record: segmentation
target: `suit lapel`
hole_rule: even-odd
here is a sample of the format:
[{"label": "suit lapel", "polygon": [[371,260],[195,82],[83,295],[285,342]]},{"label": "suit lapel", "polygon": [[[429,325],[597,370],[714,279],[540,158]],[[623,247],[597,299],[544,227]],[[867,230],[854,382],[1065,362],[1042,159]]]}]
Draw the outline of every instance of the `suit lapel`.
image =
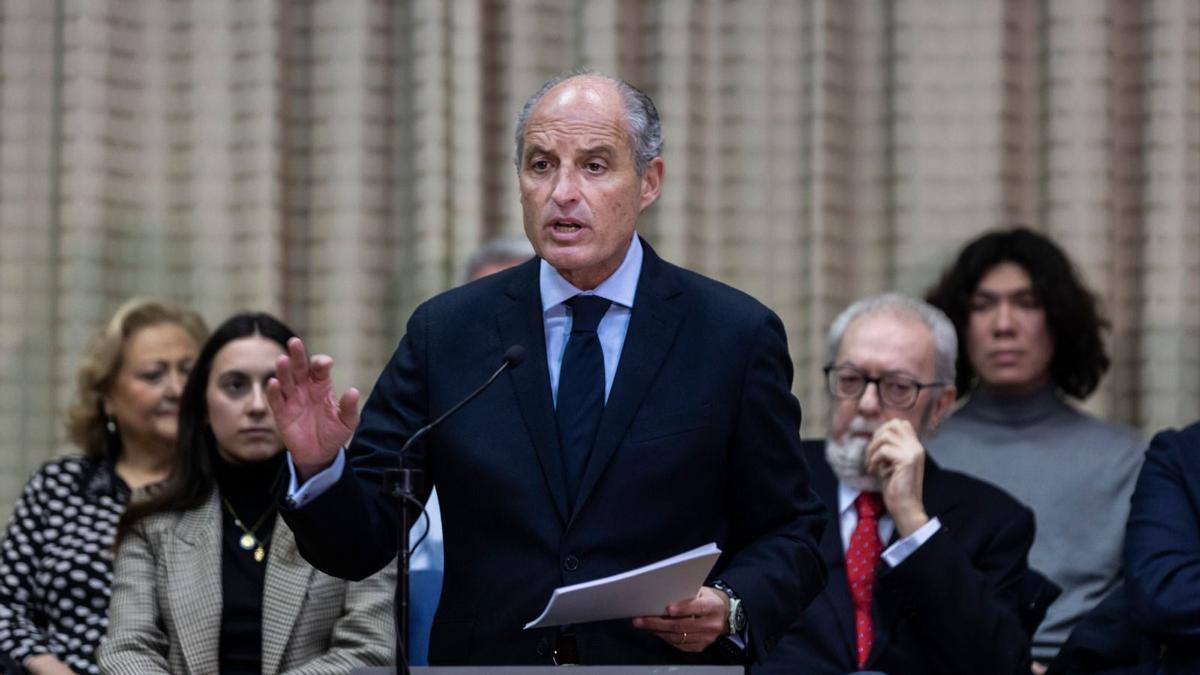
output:
[{"label": "suit lapel", "polygon": [[309,588],[314,570],[299,554],[293,534],[282,518],[276,517],[275,526],[271,540],[264,585],[262,619],[262,673],[278,672],[287,640],[281,639],[291,635],[306,596],[305,589]]},{"label": "suit lapel", "polygon": [[523,366],[508,373],[524,421],[536,451],[546,483],[562,523],[568,522],[570,513],[565,486],[565,476],[561,460],[545,348],[545,333],[538,277],[540,260],[536,258],[527,263],[506,291],[511,303],[500,311],[497,318],[503,345],[518,344],[524,346],[528,356]]},{"label": "suit lapel", "polygon": [[619,363],[581,484],[574,512],[580,511],[608,465],[663,363],[680,325],[682,318],[679,310],[668,302],[680,293],[673,283],[668,269],[647,244],[643,242],[644,257],[633,308]]},{"label": "suit lapel", "polygon": [[819,545],[819,549],[829,571],[829,578],[824,592],[819,596],[828,606],[828,614],[834,617],[844,656],[851,664],[855,663],[857,648],[853,601],[850,594],[845,569],[845,560],[838,508],[838,484],[825,459],[823,441],[803,441],[803,446],[809,466],[811,487],[828,509],[829,519]]},{"label": "suit lapel", "polygon": [[174,544],[168,553],[168,592],[173,601],[170,606],[173,621],[178,630],[181,653],[188,672],[199,673],[216,672],[222,607],[221,568],[221,534],[222,520],[218,503],[218,496],[215,489],[202,507],[183,512],[176,528]]}]

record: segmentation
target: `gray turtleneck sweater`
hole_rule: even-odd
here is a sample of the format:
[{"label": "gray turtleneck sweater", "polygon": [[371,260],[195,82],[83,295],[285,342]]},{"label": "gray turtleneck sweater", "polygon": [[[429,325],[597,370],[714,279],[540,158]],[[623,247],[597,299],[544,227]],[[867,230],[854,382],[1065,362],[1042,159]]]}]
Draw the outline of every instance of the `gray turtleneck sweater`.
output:
[{"label": "gray turtleneck sweater", "polygon": [[1033,641],[1033,657],[1046,662],[1055,655],[1080,617],[1103,599],[1120,578],[1122,545],[1132,492],[1142,460],[1145,442],[1132,428],[1099,420],[1066,403],[1050,386],[1025,399],[1000,399],[978,389],[962,407],[949,417],[929,443],[930,454],[943,466],[979,477],[1003,488],[1035,511],[1037,532],[1028,563],[1063,588],[1063,593],[1049,609]]}]

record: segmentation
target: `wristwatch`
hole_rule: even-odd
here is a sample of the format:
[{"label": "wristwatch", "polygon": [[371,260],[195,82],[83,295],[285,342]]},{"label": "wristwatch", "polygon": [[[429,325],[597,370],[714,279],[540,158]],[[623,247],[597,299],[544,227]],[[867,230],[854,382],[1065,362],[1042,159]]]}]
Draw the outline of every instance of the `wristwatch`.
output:
[{"label": "wristwatch", "polygon": [[745,630],[746,624],[746,620],[742,605],[742,601],[738,595],[726,584],[721,580],[717,579],[712,584],[713,588],[726,594],[730,600],[729,604],[728,627],[731,635],[739,635]]}]

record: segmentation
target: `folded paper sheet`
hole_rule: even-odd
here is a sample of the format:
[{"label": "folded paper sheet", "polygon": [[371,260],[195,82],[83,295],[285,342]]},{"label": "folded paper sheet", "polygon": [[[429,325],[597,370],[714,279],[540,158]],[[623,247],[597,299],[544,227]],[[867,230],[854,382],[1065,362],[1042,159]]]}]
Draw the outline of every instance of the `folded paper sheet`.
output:
[{"label": "folded paper sheet", "polygon": [[648,565],[615,575],[556,589],[542,614],[526,625],[525,629],[643,616],[661,616],[669,604],[692,597],[697,593],[721,553],[715,542],[706,545]]}]

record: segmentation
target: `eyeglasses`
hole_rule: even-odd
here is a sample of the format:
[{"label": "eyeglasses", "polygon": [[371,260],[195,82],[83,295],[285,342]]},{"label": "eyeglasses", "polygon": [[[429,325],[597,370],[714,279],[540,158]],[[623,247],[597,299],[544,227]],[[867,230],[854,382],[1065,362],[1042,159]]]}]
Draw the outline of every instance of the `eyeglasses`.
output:
[{"label": "eyeglasses", "polygon": [[857,399],[864,393],[868,385],[875,384],[881,403],[886,407],[903,410],[914,406],[921,390],[927,388],[945,387],[945,382],[922,383],[912,378],[896,374],[885,374],[880,377],[872,377],[852,365],[825,366],[829,392],[837,399]]}]

